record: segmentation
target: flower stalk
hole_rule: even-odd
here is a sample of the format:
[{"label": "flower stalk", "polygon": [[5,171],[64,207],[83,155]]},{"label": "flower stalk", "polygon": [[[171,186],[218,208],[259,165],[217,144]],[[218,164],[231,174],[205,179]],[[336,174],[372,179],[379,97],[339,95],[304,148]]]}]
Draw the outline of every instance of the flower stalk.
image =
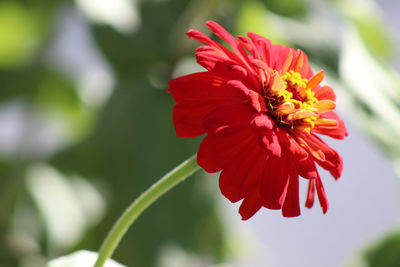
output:
[{"label": "flower stalk", "polygon": [[99,252],[97,260],[94,267],[102,267],[109,257],[110,258],[124,235],[129,228],[142,212],[161,196],[195,172],[200,169],[196,161],[196,155],[194,155],[168,173],[139,196],[125,211],[116,222],[103,242]]}]

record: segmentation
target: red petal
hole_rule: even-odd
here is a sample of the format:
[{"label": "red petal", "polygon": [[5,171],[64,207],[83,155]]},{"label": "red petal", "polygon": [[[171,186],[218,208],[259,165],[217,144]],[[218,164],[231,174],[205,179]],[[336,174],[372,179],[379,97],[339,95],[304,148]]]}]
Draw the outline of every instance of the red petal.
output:
[{"label": "red petal", "polygon": [[260,35],[250,32],[249,31],[248,35],[252,41],[257,51],[261,58],[265,61],[267,65],[272,67],[271,63],[272,59],[272,54],[271,41],[268,39]]},{"label": "red petal", "polygon": [[315,97],[319,100],[330,100],[334,101],[336,100],[336,96],[332,88],[328,86],[316,86],[313,91],[314,91]]},{"label": "red petal", "polygon": [[318,172],[314,163],[310,158],[306,158],[308,159],[296,161],[296,168],[300,176],[301,176],[308,179],[314,179],[318,176]]},{"label": "red petal", "polygon": [[203,119],[203,127],[207,133],[220,136],[228,134],[233,131],[233,132],[237,131],[241,128],[248,127],[250,126],[250,122],[254,115],[254,110],[248,105],[227,105],[215,109],[207,114]]},{"label": "red petal", "polygon": [[286,64],[287,62],[288,57],[290,57],[291,62],[291,66],[293,63],[297,53],[293,48],[279,45],[272,45],[272,50],[273,60],[271,64],[271,67],[281,73],[285,73],[283,68],[287,69],[291,69],[291,67],[285,66],[285,62]]},{"label": "red petal", "polygon": [[300,146],[297,142],[287,131],[280,128],[276,128],[278,134],[279,140],[285,152],[293,156],[294,158],[299,160],[304,159],[308,157],[308,153],[304,148]]},{"label": "red petal", "polygon": [[[209,71],[212,71],[217,69],[221,70],[228,71],[227,66],[238,64],[236,62],[229,58],[225,55],[221,54],[220,50],[217,50],[213,48],[206,46],[201,46],[196,49],[196,54],[197,62],[202,66]],[[224,72],[221,73],[225,74]]]},{"label": "red petal", "polygon": [[246,97],[242,92],[226,84],[225,80],[208,72],[201,72],[188,75],[171,80],[168,89],[177,103],[173,109],[173,120],[178,137],[192,137],[200,135],[205,132],[202,126],[202,121],[205,115],[214,109],[220,106],[245,103]]},{"label": "red petal", "polygon": [[258,54],[256,48],[252,42],[247,38],[243,36],[238,36],[239,43],[240,43],[242,47],[248,51],[252,56],[254,59],[258,58]]},{"label": "red petal", "polygon": [[253,192],[245,197],[239,209],[239,212],[242,217],[242,220],[246,220],[252,217],[262,206],[260,201],[260,197],[257,189]]},{"label": "red petal", "polygon": [[317,192],[318,198],[324,214],[326,213],[329,207],[329,203],[323,186],[322,182],[319,176],[320,175],[318,175],[316,180],[315,180]]},{"label": "red petal", "polygon": [[242,92],[227,85],[227,81],[226,79],[209,72],[199,72],[172,79],[169,83],[168,91],[170,92],[177,103],[186,102],[195,102],[199,100],[221,101],[224,102],[234,100],[238,102],[243,102],[245,99]]},{"label": "red petal", "polygon": [[[330,147],[323,141],[320,138],[313,134],[308,134],[304,133],[303,137],[306,143],[305,145],[309,148],[311,154],[315,159],[316,162],[323,168],[329,171],[336,179],[340,177],[342,171],[343,165],[342,159],[338,153]],[[323,156],[322,160],[320,157],[316,157],[316,154],[321,154],[321,152]]]},{"label": "red petal", "polygon": [[261,139],[261,141],[270,152],[273,155],[279,157],[281,156],[282,149],[280,144],[279,141],[279,140],[275,131],[270,131],[269,133],[264,135]]},{"label": "red petal", "polygon": [[209,134],[209,135],[205,137],[200,145],[197,157],[197,161],[200,166],[208,172],[210,173],[219,171],[226,167],[229,162],[236,156],[243,151],[244,148],[252,141],[257,140],[252,133],[249,128],[244,128],[244,129],[235,133],[231,135],[221,137]]},{"label": "red petal", "polygon": [[222,172],[219,179],[219,184],[222,194],[232,202],[236,202],[252,192],[257,187],[266,163],[267,157],[266,151],[264,151],[255,143],[249,145],[239,154],[230,161]]},{"label": "red petal", "polygon": [[209,111],[214,109],[216,105],[213,103],[203,103],[205,101],[194,104],[188,103],[180,104],[176,104],[173,108],[173,122],[175,127],[176,133],[178,137],[193,137],[201,135],[205,133],[205,131],[202,126],[201,122],[204,117]]},{"label": "red petal", "polygon": [[281,209],[285,200],[287,193],[288,186],[289,182],[289,175],[285,159],[286,157],[279,158],[281,157],[270,156],[267,163],[261,183],[261,188],[262,202],[264,207],[271,209]]},{"label": "red petal", "polygon": [[289,179],[289,184],[288,189],[284,203],[282,209],[282,213],[284,217],[293,217],[298,216],[300,215],[299,196],[299,181],[298,176],[294,168],[295,167],[290,164],[292,163],[287,163],[288,165],[290,178]]},{"label": "red petal", "polygon": [[308,208],[312,208],[314,203],[315,193],[315,179],[310,179],[309,182],[307,193],[307,197],[305,205]]},{"label": "red petal", "polygon": [[191,38],[195,39],[197,41],[215,48],[221,51],[221,53],[226,55],[228,57],[234,54],[229,50],[222,45],[213,40],[206,35],[196,30],[189,30],[187,33],[188,37]]},{"label": "red petal", "polygon": [[[240,65],[249,75],[242,76],[240,77],[236,76],[236,80],[240,78],[243,82],[251,84],[255,89],[258,85],[255,73],[248,63],[249,61],[248,57],[244,50],[240,46],[234,37],[229,38],[235,40],[237,48],[241,50],[243,53],[236,54],[220,44],[214,41],[204,34],[196,30],[191,30],[186,33],[189,37],[209,46],[209,48],[203,46],[198,48],[196,51],[196,55],[198,63],[210,71],[223,75],[228,74],[227,78],[233,78],[232,73],[232,68],[229,74],[229,66],[234,65]],[[222,34],[218,30],[222,31],[229,35],[221,26],[214,22],[210,22],[206,24],[213,30],[217,30],[215,32],[218,36]]]},{"label": "red petal", "polygon": [[[251,122],[251,124],[255,129],[257,131],[261,131],[259,132],[265,133],[265,131],[270,130],[273,128],[274,124],[273,120],[267,115],[263,113],[258,113],[253,119]],[[268,132],[269,134],[269,131]]]},{"label": "red petal", "polygon": [[263,97],[258,93],[253,90],[250,89],[240,81],[238,80],[231,80],[226,83],[236,89],[238,91],[243,93],[247,98],[247,100],[250,104],[257,112],[266,110],[265,104],[265,101]]},{"label": "red petal", "polygon": [[239,41],[235,38],[229,33],[220,25],[217,23],[213,21],[207,21],[207,26],[219,37],[223,40],[227,42],[231,46],[237,57],[238,61],[242,63],[249,71],[254,71],[250,66],[250,61],[247,54],[244,49],[240,46]]},{"label": "red petal", "polygon": [[330,127],[318,126],[312,130],[314,132],[320,134],[326,135],[336,139],[344,139],[348,134],[348,133],[343,120],[342,121],[335,111],[331,111],[320,115],[321,118],[332,119],[336,120],[338,122],[337,126],[333,127]]}]

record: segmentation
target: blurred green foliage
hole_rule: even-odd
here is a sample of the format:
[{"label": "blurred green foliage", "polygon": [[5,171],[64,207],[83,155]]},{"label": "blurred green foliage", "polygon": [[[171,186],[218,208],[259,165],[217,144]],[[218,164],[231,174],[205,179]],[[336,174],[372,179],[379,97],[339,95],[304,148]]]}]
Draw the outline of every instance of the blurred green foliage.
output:
[{"label": "blurred green foliage", "polygon": [[388,236],[381,241],[373,247],[367,250],[364,256],[366,261],[368,263],[367,267],[394,267],[399,265],[400,261],[400,254],[398,253],[400,250],[400,232],[396,232]]},{"label": "blurred green foliage", "polygon": [[[165,89],[185,57],[193,58],[195,43],[186,39],[185,32],[191,27],[207,32],[203,23],[210,19],[218,21],[231,32],[243,34],[253,31],[266,36],[274,41],[305,49],[313,62],[329,70],[338,90],[348,101],[346,109],[359,115],[366,129],[393,159],[400,159],[399,133],[392,121],[381,118],[385,115],[374,109],[373,99],[378,96],[399,114],[400,108],[398,78],[384,59],[393,53],[392,37],[383,20],[374,11],[356,1],[256,0],[252,1],[172,0],[132,1],[132,7],[139,17],[139,24],[130,32],[121,32],[106,15],[102,22],[90,20],[82,4],[98,11],[101,5],[89,5],[87,0],[51,0],[29,1],[0,1],[0,113],[5,112],[7,105],[19,104],[23,127],[7,152],[0,146],[0,266],[41,266],[47,259],[57,257],[79,249],[97,250],[110,227],[129,203],[165,173],[194,153],[201,139],[181,140],[176,137],[171,116],[173,101]],[[219,263],[226,257],[225,232],[215,205],[214,195],[201,185],[204,178],[200,173],[177,187],[147,210],[123,240],[114,257],[118,261],[128,266],[156,266],[159,254],[165,246],[172,244],[196,254],[207,263]],[[59,172],[61,178],[72,183],[72,175],[79,174],[107,201],[106,215],[96,225],[88,226],[82,236],[71,247],[58,247],[50,242],[49,223],[36,202],[27,182],[27,171],[36,162],[44,162]],[[81,18],[82,25],[75,26],[74,30],[87,29],[87,40],[93,43],[88,48],[104,61],[115,81],[111,96],[97,106],[89,105],[85,99],[79,77],[53,63],[63,58],[50,53],[60,35],[67,34],[66,27],[59,27],[67,16],[74,22],[75,16]],[[381,73],[381,77],[393,79],[389,87],[371,89],[369,98],[362,98],[359,85],[348,82],[349,73],[340,65],[357,52],[365,52],[371,65]],[[400,239],[393,236],[381,248],[369,253],[367,259],[374,266],[384,258],[399,261],[395,256]],[[362,46],[346,47],[346,40],[341,44],[333,33],[337,30],[339,20],[342,33],[353,29],[352,36],[359,36]],[[79,45],[72,38],[64,47],[66,55],[75,49],[79,59]],[[379,123],[386,129],[377,133],[374,126]],[[333,19],[327,18],[321,10],[334,15]],[[30,223],[20,224],[16,218],[21,218]],[[47,131],[53,126],[60,131]],[[379,84],[375,76],[374,84]]]}]

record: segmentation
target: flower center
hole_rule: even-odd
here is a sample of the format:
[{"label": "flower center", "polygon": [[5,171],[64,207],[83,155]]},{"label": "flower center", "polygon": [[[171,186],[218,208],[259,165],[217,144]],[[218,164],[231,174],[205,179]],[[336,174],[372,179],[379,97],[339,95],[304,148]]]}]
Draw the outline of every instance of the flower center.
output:
[{"label": "flower center", "polygon": [[310,87],[307,87],[308,79],[302,78],[301,74],[297,72],[291,71],[282,74],[275,71],[274,75],[271,79],[270,86],[266,89],[265,96],[266,105],[268,110],[267,112],[274,120],[277,125],[285,128],[292,129],[296,127],[301,127],[308,132],[315,126],[315,121],[318,119],[319,115],[315,106],[318,101]]}]

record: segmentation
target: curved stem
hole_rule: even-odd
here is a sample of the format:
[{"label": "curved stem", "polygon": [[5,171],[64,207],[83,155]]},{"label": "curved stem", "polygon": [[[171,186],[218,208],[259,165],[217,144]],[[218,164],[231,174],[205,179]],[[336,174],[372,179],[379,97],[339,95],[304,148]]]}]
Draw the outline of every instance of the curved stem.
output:
[{"label": "curved stem", "polygon": [[122,238],[126,232],[139,215],[150,205],[161,196],[173,187],[179,183],[199,169],[200,169],[196,161],[196,155],[194,155],[171,171],[154,184],[137,198],[125,211],[116,222],[108,234],[105,240],[104,240],[100,249],[98,257],[94,267],[102,267],[108,258],[110,258]]}]

